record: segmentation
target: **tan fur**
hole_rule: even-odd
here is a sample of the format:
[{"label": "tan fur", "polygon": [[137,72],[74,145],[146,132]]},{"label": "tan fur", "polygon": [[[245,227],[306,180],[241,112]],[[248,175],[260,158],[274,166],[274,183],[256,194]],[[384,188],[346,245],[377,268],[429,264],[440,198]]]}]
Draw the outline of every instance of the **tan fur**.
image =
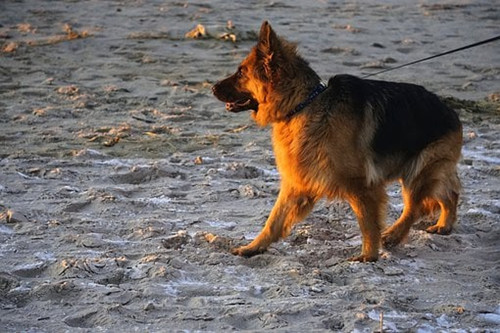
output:
[{"label": "tan fur", "polygon": [[[456,218],[456,208],[460,186],[456,171],[456,164],[460,155],[462,136],[461,130],[450,133],[431,144],[411,159],[398,155],[376,163],[370,144],[374,136],[377,120],[368,107],[365,120],[361,122],[350,109],[329,111],[328,96],[320,95],[304,111],[287,120],[286,114],[307,98],[308,94],[319,82],[317,75],[305,64],[297,60],[295,46],[277,37],[266,22],[262,26],[260,41],[241,65],[243,76],[238,82],[238,89],[253,96],[258,102],[258,112],[252,112],[253,119],[261,126],[271,125],[273,147],[281,180],[280,193],[262,231],[250,244],[234,249],[232,253],[249,256],[265,251],[270,244],[289,235],[294,225],[304,219],[313,208],[315,203],[322,198],[348,200],[358,220],[363,239],[361,254],[351,259],[365,262],[377,260],[381,242],[389,247],[397,244],[406,237],[412,224],[424,215],[433,212],[438,206],[442,211],[436,226],[429,227],[428,232],[449,233]],[[387,199],[385,183],[397,180],[402,183],[405,208],[401,216],[389,229],[384,226]],[[264,74],[257,71],[264,66]]]}]

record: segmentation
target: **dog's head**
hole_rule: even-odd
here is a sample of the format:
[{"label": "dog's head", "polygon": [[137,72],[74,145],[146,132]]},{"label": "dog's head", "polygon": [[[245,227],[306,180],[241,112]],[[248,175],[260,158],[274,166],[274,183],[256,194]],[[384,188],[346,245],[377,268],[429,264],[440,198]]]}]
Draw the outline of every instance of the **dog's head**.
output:
[{"label": "dog's head", "polygon": [[226,109],[231,112],[237,112],[253,110],[252,117],[261,125],[265,125],[271,122],[284,119],[287,109],[280,104],[283,97],[282,91],[286,90],[290,91],[292,81],[296,78],[297,64],[308,64],[296,54],[296,46],[277,36],[266,20],[261,27],[257,44],[239,66],[236,73],[216,83],[212,89],[215,96],[220,100],[226,103]]}]

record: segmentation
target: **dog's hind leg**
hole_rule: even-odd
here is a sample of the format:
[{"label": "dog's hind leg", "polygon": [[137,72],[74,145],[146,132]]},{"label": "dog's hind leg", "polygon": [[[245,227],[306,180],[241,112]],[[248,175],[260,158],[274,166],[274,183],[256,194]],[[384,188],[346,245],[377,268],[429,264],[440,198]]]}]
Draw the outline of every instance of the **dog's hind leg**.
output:
[{"label": "dog's hind leg", "polygon": [[421,218],[428,213],[437,202],[441,210],[440,217],[436,225],[430,227],[426,230],[432,233],[449,234],[456,219],[456,211],[460,187],[460,182],[456,173],[455,164],[447,159],[443,159],[430,164],[424,168],[416,178],[410,181],[403,181],[403,195],[404,207],[402,215],[393,225],[383,232],[382,237],[383,244],[386,248],[390,248],[400,243],[408,234],[413,223]]},{"label": "dog's hind leg", "polygon": [[456,220],[456,215],[459,196],[461,186],[456,170],[450,170],[449,177],[443,180],[435,190],[433,194],[433,198],[439,205],[441,209],[440,216],[436,224],[426,229],[427,232],[441,234],[449,234]]},{"label": "dog's hind leg", "polygon": [[382,242],[385,248],[390,248],[400,243],[408,234],[413,223],[422,216],[424,211],[422,201],[423,203],[422,194],[418,190],[411,188],[411,186],[403,184],[402,189],[404,207],[401,215],[397,221],[389,228],[383,231],[382,236]]},{"label": "dog's hind leg", "polygon": [[313,208],[317,199],[302,193],[296,193],[291,189],[282,186],[277,200],[268,218],[264,227],[260,233],[250,244],[230,250],[234,254],[249,257],[264,252],[270,244],[289,235],[293,226],[305,218]]},{"label": "dog's hind leg", "polygon": [[362,244],[362,250],[361,255],[351,258],[348,260],[366,262],[378,260],[378,254],[381,238],[381,232],[385,226],[385,215],[387,199],[387,195],[383,186],[368,189],[366,188],[349,194],[347,198],[353,210],[357,217],[360,229],[363,237]]}]

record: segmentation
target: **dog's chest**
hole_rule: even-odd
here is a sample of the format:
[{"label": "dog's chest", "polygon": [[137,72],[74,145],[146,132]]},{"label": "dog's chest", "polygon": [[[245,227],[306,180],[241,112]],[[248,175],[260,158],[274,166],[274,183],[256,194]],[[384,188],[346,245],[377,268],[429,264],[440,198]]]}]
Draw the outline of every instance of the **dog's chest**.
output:
[{"label": "dog's chest", "polygon": [[293,128],[273,128],[273,146],[278,170],[283,181],[299,190],[315,194],[319,196],[330,195],[328,192],[332,189],[334,174],[334,167],[328,152],[324,148],[321,142],[317,142],[305,133],[292,127]]}]

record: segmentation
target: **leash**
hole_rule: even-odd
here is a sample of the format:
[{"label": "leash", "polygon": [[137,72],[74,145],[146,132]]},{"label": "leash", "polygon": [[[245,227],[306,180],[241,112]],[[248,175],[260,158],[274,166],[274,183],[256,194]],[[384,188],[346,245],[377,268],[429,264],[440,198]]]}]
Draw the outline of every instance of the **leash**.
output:
[{"label": "leash", "polygon": [[[499,40],[500,40],[500,34],[498,36],[474,43],[431,56],[407,63],[394,67],[389,68],[373,73],[362,76],[361,78],[366,78],[398,69],[422,62],[432,59],[464,50],[485,44]],[[309,95],[307,99],[297,105],[297,107],[286,115],[286,119],[289,120],[296,114],[298,113],[311,103],[311,102],[328,87],[321,82]]]},{"label": "leash", "polygon": [[471,44],[458,48],[441,53],[421,59],[400,65],[400,66],[388,68],[380,71],[362,76],[363,79],[369,77],[373,76],[398,69],[415,64],[446,55],[464,50],[495,41],[500,39],[500,35],[495,37]]}]

